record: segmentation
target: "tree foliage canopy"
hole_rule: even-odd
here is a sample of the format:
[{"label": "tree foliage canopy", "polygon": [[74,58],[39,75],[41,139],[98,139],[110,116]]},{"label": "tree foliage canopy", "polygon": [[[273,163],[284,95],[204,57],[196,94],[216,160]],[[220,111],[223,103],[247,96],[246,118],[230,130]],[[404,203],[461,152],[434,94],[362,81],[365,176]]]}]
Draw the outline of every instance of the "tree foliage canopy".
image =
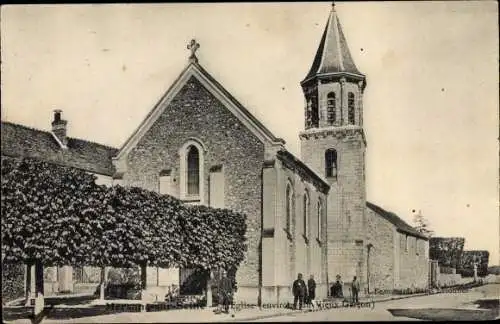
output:
[{"label": "tree foliage canopy", "polygon": [[30,263],[39,261],[46,265],[55,265],[132,267],[136,265],[192,267],[207,269],[237,266],[243,261],[246,248],[245,238],[246,228],[245,215],[225,209],[216,209],[204,206],[185,206],[180,200],[136,187],[100,186],[95,183],[96,177],[83,171],[31,159],[15,159],[2,157],[2,194],[1,198],[2,232],[2,254],[5,262],[19,262]]},{"label": "tree foliage canopy", "polygon": [[414,215],[414,227],[418,232],[427,236],[428,237],[430,237],[434,235],[434,231],[431,230],[429,221],[422,215],[421,211],[418,212],[418,213]]},{"label": "tree foliage canopy", "polygon": [[451,267],[456,269],[460,266],[462,257],[465,238],[455,237],[431,237],[429,241],[429,256],[431,260],[437,260],[440,266]]},{"label": "tree foliage canopy", "polygon": [[489,251],[485,250],[470,250],[468,251],[464,251],[461,261],[460,269],[457,272],[465,276],[472,276],[474,269],[474,263],[478,264],[477,265],[477,274],[480,276],[486,276],[488,273]]}]

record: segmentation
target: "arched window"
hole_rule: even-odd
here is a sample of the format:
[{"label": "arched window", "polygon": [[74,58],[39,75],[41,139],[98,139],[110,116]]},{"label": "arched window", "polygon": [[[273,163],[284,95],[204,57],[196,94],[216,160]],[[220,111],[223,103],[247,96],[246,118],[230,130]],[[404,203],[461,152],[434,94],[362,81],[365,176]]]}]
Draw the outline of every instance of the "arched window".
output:
[{"label": "arched window", "polygon": [[336,96],[334,92],[330,92],[327,96],[327,121],[329,125],[333,125],[336,120]]},{"label": "arched window", "polygon": [[322,221],[323,207],[322,200],[320,199],[318,199],[317,208],[317,233],[318,237],[317,237],[321,242],[322,232]]},{"label": "arched window", "polygon": [[294,211],[294,195],[293,190],[291,184],[287,184],[286,191],[286,229],[287,231],[291,236],[292,232],[292,222]]},{"label": "arched window", "polygon": [[348,123],[354,125],[355,123],[355,98],[354,93],[350,92],[348,94]]},{"label": "arched window", "polygon": [[318,127],[319,125],[319,113],[318,108],[317,97],[316,96],[312,96],[311,99],[311,114],[312,112],[311,121],[311,126],[314,127]]},{"label": "arched window", "polygon": [[191,204],[205,204],[204,197],[204,153],[206,150],[201,142],[196,139],[188,139],[179,150],[180,163],[179,176],[179,183],[180,187],[179,196],[180,199]]},{"label": "arched window", "polygon": [[309,213],[309,206],[310,208],[309,196],[307,192],[307,190],[303,198],[303,222],[304,236],[307,238],[309,234],[309,218],[310,220]]},{"label": "arched window", "polygon": [[337,151],[334,149],[327,149],[325,153],[325,174],[327,178],[336,178],[337,176]]},{"label": "arched window", "polygon": [[200,191],[199,170],[200,170],[199,165],[199,152],[197,148],[193,145],[188,148],[187,161],[187,195],[199,195]]}]

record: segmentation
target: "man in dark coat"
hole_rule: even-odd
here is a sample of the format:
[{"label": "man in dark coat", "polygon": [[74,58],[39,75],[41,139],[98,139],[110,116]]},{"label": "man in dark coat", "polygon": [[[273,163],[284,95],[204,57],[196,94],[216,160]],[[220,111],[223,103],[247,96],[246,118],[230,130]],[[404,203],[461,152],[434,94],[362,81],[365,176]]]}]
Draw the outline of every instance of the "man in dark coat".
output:
[{"label": "man in dark coat", "polygon": [[343,291],[342,286],[343,284],[341,280],[341,276],[337,274],[336,278],[336,282],[332,285],[330,295],[334,298],[343,298]]},{"label": "man in dark coat", "polygon": [[304,298],[306,295],[307,289],[305,283],[302,279],[302,275],[300,272],[297,279],[293,282],[293,286],[294,304],[294,309],[298,308],[297,307],[297,301],[299,301],[299,308],[301,311]]},{"label": "man in dark coat", "polygon": [[359,294],[360,286],[359,281],[358,281],[356,276],[354,276],[352,283],[352,302],[358,304],[359,302]]},{"label": "man in dark coat", "polygon": [[308,304],[313,305],[313,301],[315,300],[315,292],[316,284],[314,278],[314,274],[313,276],[311,273],[310,278],[307,283],[308,289]]},{"label": "man in dark coat", "polygon": [[222,274],[222,276],[219,282],[218,288],[219,296],[219,304],[222,304],[223,308],[224,313],[229,313],[229,304],[230,304],[233,292],[233,284],[231,279],[227,277],[227,273],[223,270],[221,274]]}]

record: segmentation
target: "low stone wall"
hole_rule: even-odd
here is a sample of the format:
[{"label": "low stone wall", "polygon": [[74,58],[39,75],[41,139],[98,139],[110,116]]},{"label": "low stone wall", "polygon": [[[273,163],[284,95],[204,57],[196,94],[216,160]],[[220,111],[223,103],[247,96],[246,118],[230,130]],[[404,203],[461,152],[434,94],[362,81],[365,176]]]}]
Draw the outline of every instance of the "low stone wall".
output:
[{"label": "low stone wall", "polygon": [[441,287],[446,287],[461,284],[462,280],[462,278],[460,274],[448,274],[440,273],[438,277],[438,285]]},{"label": "low stone wall", "polygon": [[47,296],[56,296],[59,290],[59,284],[56,280],[56,282],[50,282],[44,281],[44,295]]}]

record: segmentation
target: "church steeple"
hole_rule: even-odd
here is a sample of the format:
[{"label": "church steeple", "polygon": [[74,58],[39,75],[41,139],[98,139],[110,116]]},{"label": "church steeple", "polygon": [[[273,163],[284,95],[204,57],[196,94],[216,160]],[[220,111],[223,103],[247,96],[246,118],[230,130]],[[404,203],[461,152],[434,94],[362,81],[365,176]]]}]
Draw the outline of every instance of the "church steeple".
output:
[{"label": "church steeple", "polygon": [[342,28],[335,9],[335,5],[332,3],[332,8],[318,48],[312,65],[306,77],[302,83],[306,82],[310,79],[322,75],[329,74],[348,73],[363,77],[357,68],[353,60],[348,47],[346,39],[343,33]]},{"label": "church steeple", "polygon": [[334,6],[332,5],[328,20],[310,70],[306,77],[301,83],[305,98],[305,129],[321,129],[327,127],[362,126],[363,121],[362,98],[366,82],[365,76],[358,70],[352,58]]},{"label": "church steeple", "polygon": [[363,127],[363,94],[366,83],[365,77],[356,67],[348,48],[335,8],[332,8],[315,57],[309,73],[301,84],[305,99],[305,130],[300,133],[302,161],[325,178],[330,185],[327,203],[327,247],[328,277],[332,278],[340,272],[349,277],[366,278],[366,257],[365,242],[368,231],[366,213],[365,160],[366,144]]}]

